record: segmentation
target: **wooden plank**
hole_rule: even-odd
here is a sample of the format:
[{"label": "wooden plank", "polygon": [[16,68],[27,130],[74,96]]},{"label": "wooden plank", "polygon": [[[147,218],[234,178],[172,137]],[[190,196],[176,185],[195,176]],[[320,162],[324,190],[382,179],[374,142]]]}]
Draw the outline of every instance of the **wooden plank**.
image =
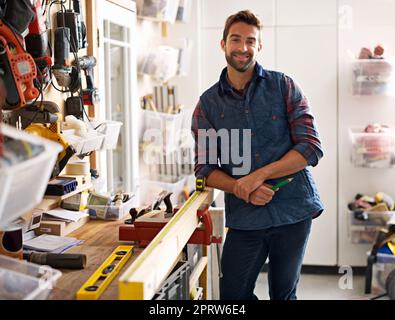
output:
[{"label": "wooden plank", "polygon": [[212,189],[207,188],[204,192],[195,192],[151,242],[148,246],[125,273],[120,277],[119,290],[119,299],[147,300],[152,298],[169,273],[174,262],[184,247],[199,223],[199,220],[196,213],[200,206],[208,201],[212,201]]},{"label": "wooden plank", "polygon": [[[219,289],[219,269],[220,259],[218,259],[218,252],[217,245],[212,245],[209,249],[211,257],[210,270],[210,278],[209,280],[211,284],[211,296],[207,299],[214,300],[219,300],[220,296]],[[223,244],[225,240],[225,225],[224,208],[220,207],[210,207],[209,211],[213,224],[213,235],[217,237],[222,237],[222,242],[219,246],[219,250],[221,255]]]},{"label": "wooden plank", "polygon": [[194,288],[200,277],[206,267],[208,262],[208,257],[206,256],[204,256],[200,258],[200,259],[193,270],[190,276],[189,283],[190,289]]},{"label": "wooden plank", "polygon": [[[208,300],[209,297],[208,292],[208,265],[206,264],[199,278],[199,286],[203,288],[203,300]],[[208,250],[208,246],[203,246],[203,256],[206,256],[207,258]]]}]

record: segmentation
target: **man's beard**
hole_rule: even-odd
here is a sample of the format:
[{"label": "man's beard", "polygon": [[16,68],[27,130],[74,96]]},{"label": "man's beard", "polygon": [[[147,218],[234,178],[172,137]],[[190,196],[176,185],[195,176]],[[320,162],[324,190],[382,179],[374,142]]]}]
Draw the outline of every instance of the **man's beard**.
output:
[{"label": "man's beard", "polygon": [[246,72],[254,62],[254,60],[252,56],[250,55],[249,57],[244,63],[238,62],[235,60],[231,53],[230,55],[226,54],[225,55],[227,63],[239,72]]}]

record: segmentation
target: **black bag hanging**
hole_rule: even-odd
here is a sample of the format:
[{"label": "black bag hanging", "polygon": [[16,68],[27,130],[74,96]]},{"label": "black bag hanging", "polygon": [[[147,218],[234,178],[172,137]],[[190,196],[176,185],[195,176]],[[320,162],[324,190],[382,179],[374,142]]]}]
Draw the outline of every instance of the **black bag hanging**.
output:
[{"label": "black bag hanging", "polygon": [[34,19],[34,14],[30,0],[0,0],[0,14],[3,20],[10,26],[19,34],[21,34],[27,29],[29,25]]}]

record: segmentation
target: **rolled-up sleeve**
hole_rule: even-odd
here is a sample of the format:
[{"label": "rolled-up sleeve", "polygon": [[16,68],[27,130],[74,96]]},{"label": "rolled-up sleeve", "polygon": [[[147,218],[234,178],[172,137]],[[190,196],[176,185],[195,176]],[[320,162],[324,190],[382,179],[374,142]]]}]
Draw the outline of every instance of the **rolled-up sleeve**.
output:
[{"label": "rolled-up sleeve", "polygon": [[211,144],[206,140],[209,133],[216,139],[216,134],[214,129],[212,125],[207,118],[205,114],[200,101],[199,101],[194,111],[192,118],[192,123],[191,128],[193,137],[195,141],[195,151],[194,168],[195,176],[203,176],[208,177],[213,170],[219,169],[218,160],[217,150],[216,145]]},{"label": "rolled-up sleeve", "polygon": [[292,149],[300,153],[306,160],[309,166],[316,166],[321,158],[323,157],[323,152],[317,128],[307,99],[298,85],[289,77],[284,75],[285,92],[288,120],[290,126],[291,136],[294,145]]}]

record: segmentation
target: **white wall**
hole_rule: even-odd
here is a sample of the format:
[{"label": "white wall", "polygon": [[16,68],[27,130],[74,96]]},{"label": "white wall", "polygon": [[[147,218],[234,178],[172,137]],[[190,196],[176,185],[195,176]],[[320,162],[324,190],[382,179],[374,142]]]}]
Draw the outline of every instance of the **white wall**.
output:
[{"label": "white wall", "polygon": [[366,265],[366,252],[371,249],[371,245],[351,244],[348,233],[349,219],[347,209],[347,203],[353,199],[356,193],[360,193],[373,196],[378,191],[386,192],[390,195],[394,195],[395,169],[381,169],[355,168],[350,162],[350,141],[347,130],[350,127],[364,127],[368,124],[377,122],[391,126],[395,126],[395,98],[383,96],[352,96],[351,91],[351,72],[350,67],[353,60],[349,53],[357,55],[362,47],[372,48],[381,42],[386,48],[385,54],[387,58],[395,56],[395,0],[377,0],[373,2],[366,0],[339,0],[339,8],[342,13],[339,27],[339,196],[338,200],[339,216],[339,265]]}]

